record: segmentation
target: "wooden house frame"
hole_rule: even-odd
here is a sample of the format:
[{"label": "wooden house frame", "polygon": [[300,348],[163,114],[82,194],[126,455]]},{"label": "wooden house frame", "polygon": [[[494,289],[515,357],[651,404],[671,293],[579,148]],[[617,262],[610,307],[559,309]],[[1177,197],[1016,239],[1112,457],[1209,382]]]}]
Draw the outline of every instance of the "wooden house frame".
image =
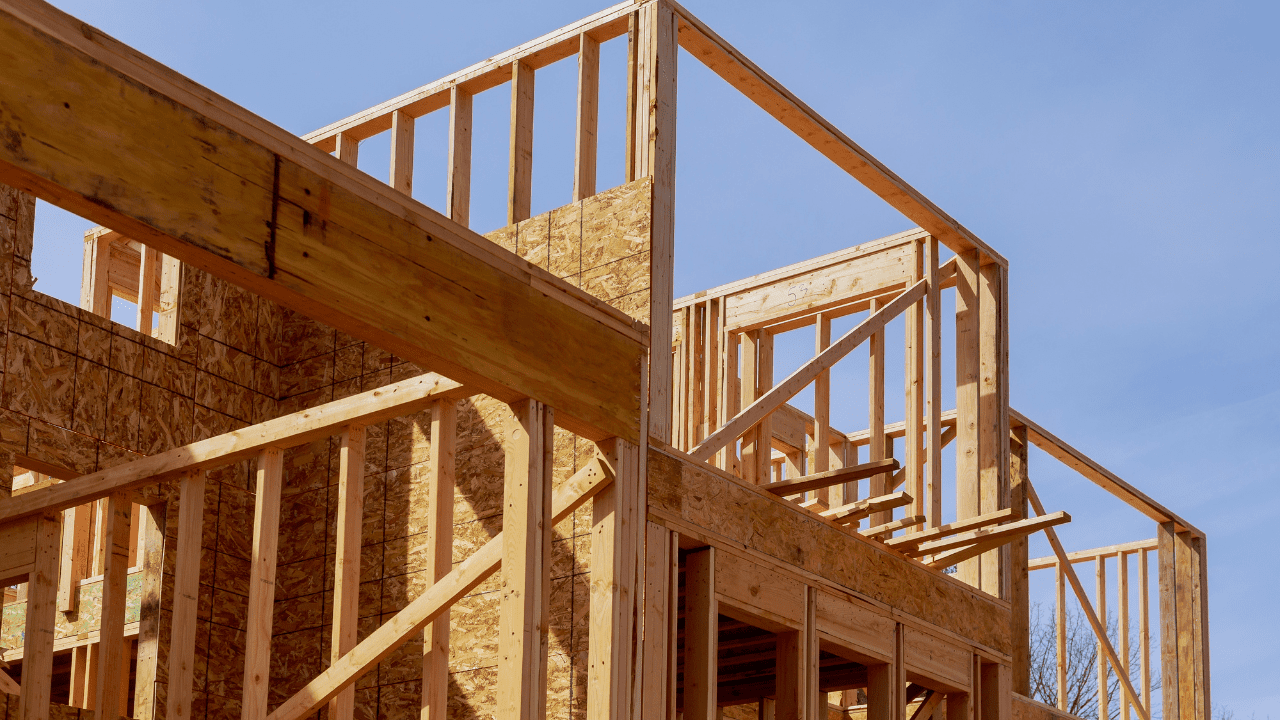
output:
[{"label": "wooden house frame", "polygon": [[[1009,406],[1008,262],[672,0],[627,1],[299,139],[39,0],[0,0],[0,234],[7,337],[0,452],[35,484],[11,483],[0,503],[0,576],[13,587],[2,624],[21,623],[21,648],[6,649],[5,712],[16,720],[46,720],[108,709],[146,720],[455,717],[635,719],[746,717],[988,720],[1069,715],[1028,699],[1028,573],[1056,569],[1060,630],[1069,585],[1098,638],[1100,707],[1107,709],[1108,666],[1120,670],[1122,716],[1152,717],[1147,553],[1157,553],[1163,717],[1209,718],[1206,536],[1191,524]],[[677,58],[682,48],[918,226],[913,230],[678,299],[673,297]],[[1155,540],[1068,553],[1052,528],[1071,518],[1043,507],[1030,481],[1027,452],[1033,443],[1157,523]],[[579,79],[572,204],[531,216],[534,87],[538,69],[576,55]],[[470,229],[472,96],[506,84],[511,89],[507,226],[482,235]],[[84,288],[78,309],[34,291],[29,269],[35,197],[102,224],[85,235]],[[595,185],[600,43],[625,35],[628,43],[625,185],[601,191]],[[412,199],[414,120],[436,110],[449,113],[447,205],[438,212]],[[855,432],[831,428],[830,368],[861,345],[869,352],[868,428]],[[905,422],[884,422],[886,325],[905,317]],[[956,292],[956,408],[942,408],[942,305],[943,291]],[[808,327],[815,333],[815,356],[780,382],[773,368],[773,337]],[[361,142],[390,131],[388,183],[355,168]],[[1119,651],[1105,632],[1106,560],[1115,556],[1121,572]],[[1141,668],[1130,668],[1128,560],[1138,559]],[[110,321],[112,295],[138,304],[137,330]],[[1088,560],[1099,570],[1092,602],[1072,566]],[[1044,531],[1055,556],[1029,560],[1026,538]],[[810,384],[816,397],[812,416],[786,403]],[[866,313],[850,333],[832,338],[832,319]],[[942,451],[955,448],[955,478],[943,477]],[[458,634],[480,606],[495,613]],[[556,625],[567,592],[571,628]]]}]

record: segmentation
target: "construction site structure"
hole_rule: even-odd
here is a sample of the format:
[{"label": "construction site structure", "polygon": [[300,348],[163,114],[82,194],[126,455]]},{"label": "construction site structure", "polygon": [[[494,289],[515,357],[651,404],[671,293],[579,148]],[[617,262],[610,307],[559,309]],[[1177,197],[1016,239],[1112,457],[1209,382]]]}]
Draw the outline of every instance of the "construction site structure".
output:
[{"label": "construction site structure", "polygon": [[[0,584],[4,586],[0,720],[87,720],[99,712],[147,720],[662,719],[1032,720],[1068,717],[1064,619],[1069,603],[1083,611],[1098,643],[1098,717],[1151,720],[1157,684],[1164,720],[1210,718],[1205,534],[1009,405],[1008,261],[875,159],[674,1],[624,2],[299,139],[40,0],[0,0],[0,311],[5,336],[0,424]],[[681,48],[913,222],[919,228],[677,299],[673,297],[677,58]],[[1054,530],[1071,517],[1041,505],[1027,463],[1034,444],[1154,522],[1153,540],[1068,552]],[[536,217],[531,214],[534,84],[539,69],[576,57],[578,74],[572,202]],[[507,85],[511,100],[506,226],[481,235],[470,228],[472,97]],[[86,234],[80,307],[35,291],[31,269],[36,197],[101,224]],[[615,39],[627,45],[625,184],[596,188],[601,44]],[[1058,708],[1029,699],[1029,573],[1057,574]],[[412,198],[415,118],[448,113],[447,203],[438,212]],[[838,408],[867,405],[865,430],[832,428],[831,368],[855,352],[868,359],[868,398],[835,397]],[[813,337],[813,357],[778,381],[773,340],[786,332]],[[355,167],[361,142],[391,142],[387,184]],[[885,388],[886,345],[903,341],[904,383]],[[138,304],[136,330],[110,317],[113,297]],[[1053,556],[1028,558],[1030,534],[1045,533]],[[1074,567],[1096,567],[1092,598]],[[812,414],[788,403],[811,386]],[[832,321],[849,315],[854,329],[832,338]],[[901,401],[905,421],[886,424],[885,409]],[[942,408],[943,385],[954,383],[955,408]],[[1119,621],[1107,634],[1109,594]]]}]

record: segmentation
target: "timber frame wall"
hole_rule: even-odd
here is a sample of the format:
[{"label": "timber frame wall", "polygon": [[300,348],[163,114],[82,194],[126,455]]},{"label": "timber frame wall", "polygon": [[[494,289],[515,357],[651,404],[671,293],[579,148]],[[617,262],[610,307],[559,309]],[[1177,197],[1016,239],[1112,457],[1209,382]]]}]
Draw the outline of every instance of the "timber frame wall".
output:
[{"label": "timber frame wall", "polygon": [[[1058,710],[1028,700],[1028,573],[1054,567],[1061,619],[1069,584],[1097,635],[1101,708],[1110,671],[1121,677],[1120,714],[1151,720],[1147,552],[1158,552],[1163,717],[1209,719],[1206,539],[1202,532],[1009,406],[1008,262],[672,0],[625,2],[298,139],[38,0],[0,0],[0,235],[6,333],[0,452],[14,470],[0,504],[0,578],[10,585],[0,637],[14,638],[0,680],[6,717],[39,720],[111,709],[145,720],[459,717],[711,720],[726,717],[994,720],[1063,716],[1061,631]],[[917,229],[682,298],[672,297],[677,59],[682,48],[903,214]],[[1042,507],[1027,470],[1033,443],[1158,523],[1155,540],[1067,554],[1053,528],[1071,517]],[[579,81],[573,192],[569,205],[531,217],[534,84],[538,69],[576,55]],[[507,225],[482,236],[470,229],[472,97],[505,84],[512,91]],[[37,293],[29,270],[36,196],[103,224],[86,234],[80,308]],[[600,191],[595,182],[600,44],[625,35],[629,44],[624,185]],[[447,206],[438,212],[412,199],[414,120],[436,110],[449,113]],[[861,345],[869,352],[868,427],[842,433],[831,426],[830,368]],[[885,424],[885,327],[905,317],[905,422]],[[955,409],[941,407],[941,293],[956,291]],[[776,382],[773,337],[810,328],[815,358]],[[386,184],[355,169],[361,143],[388,131],[392,149]],[[1131,679],[1128,558],[1140,565],[1140,681]],[[1108,557],[1121,564],[1119,652],[1104,631]],[[110,322],[112,295],[138,304],[137,331]],[[1091,560],[1099,570],[1092,603],[1072,565]],[[1026,537],[1044,531],[1055,556],[1029,560]],[[786,403],[810,384],[816,397],[812,416]],[[832,319],[864,314],[852,332],[831,338]],[[956,477],[943,477],[941,451],[955,444]]]}]

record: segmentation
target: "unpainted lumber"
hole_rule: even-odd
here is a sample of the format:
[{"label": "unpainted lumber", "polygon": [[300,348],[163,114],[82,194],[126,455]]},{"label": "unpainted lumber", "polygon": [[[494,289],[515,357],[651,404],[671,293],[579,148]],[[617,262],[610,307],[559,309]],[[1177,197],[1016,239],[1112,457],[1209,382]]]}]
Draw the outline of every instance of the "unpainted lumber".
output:
[{"label": "unpainted lumber", "polygon": [[[25,133],[24,150],[0,151],[0,182],[24,189],[134,239],[409,360],[486,387],[480,389],[507,402],[531,395],[559,409],[568,428],[596,439],[616,435],[638,441],[639,362],[644,354],[643,332],[631,320],[539,268],[532,268],[416,201],[106,37],[86,38],[79,22],[22,0],[0,22],[0,56],[9,83],[25,91],[9,99],[5,130]],[[43,109],[71,102],[79,111],[44,117]],[[413,294],[420,303],[386,303],[387,294]],[[577,373],[562,373],[562,358],[577,357]],[[468,312],[422,313],[420,307],[466,308]],[[57,82],[48,83],[47,67],[61,67]],[[205,162],[210,146],[218,149],[219,163]],[[86,132],[83,119],[91,117],[98,130]],[[141,112],[149,122],[131,122]],[[108,146],[95,139],[110,134]],[[102,176],[118,180],[104,187]]]},{"label": "unpainted lumber", "polygon": [[687,720],[717,720],[718,604],[715,597],[716,547],[709,547],[689,554],[685,558],[685,648],[683,717]]},{"label": "unpainted lumber", "polygon": [[[357,645],[359,607],[361,554],[364,505],[365,445],[366,434],[364,426],[348,425],[339,437],[339,468],[336,529],[330,663],[335,662]],[[355,704],[355,688],[348,688],[329,701],[328,716],[334,720],[353,720]]]},{"label": "unpainted lumber", "polygon": [[245,657],[242,720],[264,720],[268,714],[271,645],[279,535],[280,505],[283,477],[283,451],[276,447],[266,447],[258,454],[256,471],[252,552],[249,581],[249,595],[245,626]]},{"label": "unpainted lumber", "polygon": [[192,710],[198,613],[200,559],[204,517],[205,474],[200,470],[183,475],[179,482],[177,533],[174,563],[172,614],[168,659],[166,720],[189,720],[193,717]]},{"label": "unpainted lumber", "polygon": [[598,108],[599,102],[599,42],[584,31],[579,35],[578,62],[578,77],[573,198],[576,203],[596,193]]},{"label": "unpainted lumber", "polygon": [[449,115],[449,128],[446,189],[446,213],[449,218],[464,226],[469,226],[471,174],[473,100],[471,94],[456,85],[450,88]]},{"label": "unpainted lumber", "polygon": [[[964,520],[981,514],[981,489],[979,436],[980,388],[980,326],[979,255],[975,250],[957,255],[955,339],[957,434],[956,441],[956,519]],[[959,565],[956,576],[974,587],[981,588],[981,562],[977,558]]]},{"label": "unpainted lumber", "polygon": [[[429,460],[430,470],[427,503],[429,513],[427,528],[428,557],[426,570],[434,582],[439,582],[452,570],[453,533],[456,468],[457,402],[445,399],[431,405]],[[446,608],[425,628],[423,640],[423,688],[421,702],[421,720],[445,720],[448,716],[448,682],[450,647],[450,611]]]},{"label": "unpainted lumber", "polygon": [[[344,688],[375,668],[379,663],[448,608],[502,568],[505,542],[500,532],[394,616],[371,633],[352,650],[279,706],[268,716],[270,720],[299,720],[310,716]],[[594,460],[563,484],[556,492],[552,504],[551,526],[562,521],[614,480],[612,471],[598,461]]]},{"label": "unpainted lumber", "polygon": [[390,164],[390,178],[389,183],[394,189],[411,196],[413,182],[415,119],[403,110],[396,110],[392,114]]},{"label": "unpainted lumber", "polygon": [[879,311],[848,332],[821,354],[811,360],[746,407],[727,423],[692,450],[689,454],[696,460],[705,461],[724,445],[753,427],[780,405],[796,395],[824,370],[828,369],[867,339],[890,320],[923,295],[926,283],[921,281],[904,292]]},{"label": "unpainted lumber", "polygon": [[18,716],[23,720],[49,720],[54,642],[54,631],[57,609],[57,580],[61,534],[61,516],[56,512],[44,512],[36,518],[34,532],[34,555],[27,583],[27,591],[25,621],[30,629],[24,633],[23,660],[24,681],[21,688]]}]

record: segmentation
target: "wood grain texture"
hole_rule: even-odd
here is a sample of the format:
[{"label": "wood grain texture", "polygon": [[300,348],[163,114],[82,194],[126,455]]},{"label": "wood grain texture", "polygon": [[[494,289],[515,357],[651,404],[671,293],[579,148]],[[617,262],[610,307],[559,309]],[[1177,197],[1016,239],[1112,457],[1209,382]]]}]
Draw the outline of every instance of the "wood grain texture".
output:
[{"label": "wood grain texture", "polygon": [[[522,265],[456,223],[106,37],[85,38],[82,24],[33,0],[11,5],[0,18],[0,55],[12,93],[7,94],[4,127],[24,139],[0,150],[0,181],[20,187],[209,272],[412,361],[482,385],[508,400],[532,395],[561,410],[568,425],[577,420],[601,438],[613,434],[637,440],[639,364],[644,354],[642,335],[630,325],[549,274]],[[396,294],[418,298],[419,303],[385,303],[389,287]],[[578,357],[575,373],[563,374],[560,358]],[[51,82],[47,67],[61,68]]]}]

